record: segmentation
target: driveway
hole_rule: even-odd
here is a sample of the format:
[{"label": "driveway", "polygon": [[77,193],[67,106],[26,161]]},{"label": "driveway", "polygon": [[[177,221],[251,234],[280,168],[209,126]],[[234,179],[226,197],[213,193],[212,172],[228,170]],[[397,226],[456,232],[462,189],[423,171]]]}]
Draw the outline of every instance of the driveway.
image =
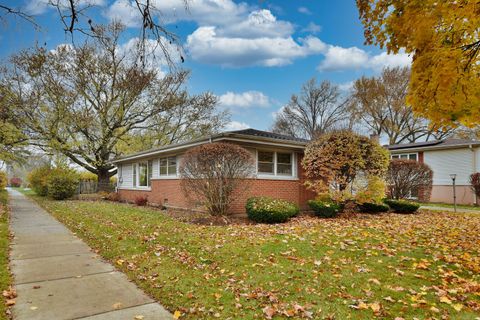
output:
[{"label": "driveway", "polygon": [[18,295],[13,311],[14,319],[23,320],[83,319],[96,320],[116,319],[121,320],[172,319],[172,315],[128,280],[124,274],[115,270],[113,266],[104,261],[84,243],[34,202],[15,190],[9,190],[11,211],[11,230],[14,234],[11,249],[11,269],[14,276],[14,284]]}]

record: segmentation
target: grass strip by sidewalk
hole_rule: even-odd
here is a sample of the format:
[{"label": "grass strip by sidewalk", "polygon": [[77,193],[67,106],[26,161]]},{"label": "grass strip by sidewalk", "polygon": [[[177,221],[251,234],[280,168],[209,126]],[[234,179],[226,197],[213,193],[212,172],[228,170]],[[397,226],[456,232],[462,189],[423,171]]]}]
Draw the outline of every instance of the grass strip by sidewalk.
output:
[{"label": "grass strip by sidewalk", "polygon": [[[9,268],[9,238],[8,209],[7,205],[8,201],[8,194],[6,190],[0,190],[0,293],[8,289],[11,282],[11,278]],[[7,307],[6,307],[4,298],[2,295],[2,300],[0,304],[0,319],[4,320],[9,318],[6,313]]]},{"label": "grass strip by sidewalk", "polygon": [[424,212],[414,215],[389,214],[345,219],[298,218],[288,224],[274,225],[236,225],[215,227],[186,224],[168,217],[156,210],[109,202],[55,201],[33,196],[37,202],[126,274],[129,278],[173,313],[178,311],[183,319],[223,319],[308,318],[363,319],[384,318],[427,319],[447,317],[453,319],[475,319],[480,311],[480,217],[475,214],[455,215],[448,212]]}]

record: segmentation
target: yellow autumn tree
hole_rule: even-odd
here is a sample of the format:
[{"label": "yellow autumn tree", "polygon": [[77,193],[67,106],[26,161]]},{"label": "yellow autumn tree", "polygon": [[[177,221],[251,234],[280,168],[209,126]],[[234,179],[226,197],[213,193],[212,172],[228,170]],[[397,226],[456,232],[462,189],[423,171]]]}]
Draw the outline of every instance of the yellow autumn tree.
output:
[{"label": "yellow autumn tree", "polygon": [[357,0],[357,5],[365,31],[366,42],[384,47],[391,53],[397,53],[402,50],[413,56],[409,91],[407,101],[411,104],[415,112],[430,119],[438,125],[461,124],[472,127],[480,122],[480,2],[476,0],[439,1],[435,0]]}]

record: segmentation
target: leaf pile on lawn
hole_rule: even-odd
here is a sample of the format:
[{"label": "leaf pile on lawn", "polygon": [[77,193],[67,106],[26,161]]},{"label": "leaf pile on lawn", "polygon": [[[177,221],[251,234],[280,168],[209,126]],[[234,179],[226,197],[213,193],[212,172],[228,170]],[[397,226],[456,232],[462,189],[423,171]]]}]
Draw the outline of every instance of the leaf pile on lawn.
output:
[{"label": "leaf pile on lawn", "polygon": [[464,214],[423,212],[415,215],[386,214],[381,216],[323,220],[307,217],[295,219],[289,223],[276,225],[235,225],[220,227],[202,226],[183,223],[165,216],[154,210],[113,203],[56,202],[48,200],[38,200],[55,216],[83,238],[103,256],[113,262],[142,288],[181,319],[200,319],[204,318],[239,319],[311,318],[362,319],[382,318],[397,319],[457,318],[475,319],[480,313],[480,215]]}]

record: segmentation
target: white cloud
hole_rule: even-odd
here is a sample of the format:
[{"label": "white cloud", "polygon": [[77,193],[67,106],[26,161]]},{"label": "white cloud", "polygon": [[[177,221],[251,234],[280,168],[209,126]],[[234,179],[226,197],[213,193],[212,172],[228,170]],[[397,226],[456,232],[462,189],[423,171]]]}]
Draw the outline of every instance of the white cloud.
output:
[{"label": "white cloud", "polygon": [[[290,64],[296,59],[302,58],[312,55],[323,55],[324,59],[318,66],[318,71],[329,71],[370,68],[376,70],[389,66],[408,65],[412,59],[403,54],[397,55],[388,55],[384,53],[373,56],[364,50],[357,47],[344,47],[327,44],[312,35],[321,31],[321,27],[311,21],[302,31],[308,34],[303,38],[294,38],[295,26],[287,21],[280,20],[268,9],[257,9],[243,2],[236,3],[232,0],[189,0],[188,10],[185,10],[184,0],[150,0],[154,7],[153,12],[157,11],[163,22],[168,24],[179,21],[193,21],[199,26],[188,36],[184,47],[191,59],[202,63],[219,65],[227,67],[262,66],[282,66]],[[108,18],[119,20],[130,27],[138,27],[141,20],[133,0],[116,0],[104,13]],[[310,13],[307,7],[299,7],[299,12]]]},{"label": "white cloud", "polygon": [[[159,16],[164,23],[173,23],[179,21],[194,21],[200,25],[218,25],[233,24],[242,20],[244,15],[247,14],[250,8],[246,3],[236,3],[231,0],[188,0],[188,10],[185,9],[185,4],[184,0],[151,0],[152,8],[151,10],[152,14]],[[125,19],[130,19],[130,12],[123,10],[126,2],[137,11],[139,11],[131,0],[116,0],[111,7],[122,8],[122,10],[106,10],[105,17],[112,19],[118,18]]]},{"label": "white cloud", "polygon": [[372,56],[362,49],[355,47],[346,48],[335,46],[328,46],[328,48],[324,54],[325,58],[317,68],[320,71],[337,71],[353,69],[373,69],[377,71],[386,67],[409,66],[411,62],[411,58],[407,54],[402,53],[394,55],[383,52],[377,55]]},{"label": "white cloud", "polygon": [[224,107],[230,108],[235,107],[241,108],[260,107],[268,107],[271,105],[271,101],[269,97],[263,93],[258,91],[245,91],[247,92],[240,93],[228,92],[220,96],[219,97],[219,104]]},{"label": "white cloud", "polygon": [[298,9],[298,13],[299,12],[303,14],[310,15],[313,13],[306,7],[299,7]]},{"label": "white cloud", "polygon": [[233,131],[245,129],[250,128],[250,127],[251,126],[244,122],[234,121],[230,121],[224,128],[225,131]]},{"label": "white cloud", "polygon": [[133,3],[128,0],[117,0],[105,11],[105,15],[111,20],[119,21],[127,27],[140,27],[142,19],[139,11],[137,7],[135,7]]},{"label": "white cloud", "polygon": [[248,16],[247,19],[234,24],[230,24],[219,29],[219,34],[223,36],[248,38],[269,37],[288,37],[294,32],[294,28],[291,23],[284,21],[278,21],[271,11],[263,9],[251,12]]},{"label": "white cloud", "polygon": [[263,37],[251,39],[247,39],[238,37],[223,37],[218,35],[215,27],[200,27],[187,37],[187,45],[188,51],[193,59],[205,63],[216,64],[233,67],[258,65],[265,66],[280,66],[292,63],[293,59],[306,56],[319,51],[319,47],[323,44],[319,39],[313,38],[302,39],[302,43],[298,43],[291,37],[274,37],[276,38]]},{"label": "white cloud", "polygon": [[[29,0],[24,7],[24,11],[29,14],[34,15],[40,15],[46,12],[49,8],[53,8],[53,6],[50,6],[50,0]],[[75,2],[77,6],[105,6],[105,0],[79,0]],[[58,4],[60,8],[68,10],[70,5],[68,0],[59,0]]]},{"label": "white cloud", "polygon": [[306,27],[302,29],[302,32],[306,32],[316,34],[314,33],[319,33],[321,30],[322,29],[320,25],[315,24],[314,22],[310,22]]},{"label": "white cloud", "polygon": [[329,46],[325,54],[325,59],[321,63],[318,68],[318,70],[323,71],[329,71],[351,69],[358,69],[366,65],[369,58],[367,53],[363,50],[356,47],[345,48],[336,46]]},{"label": "white cloud", "polygon": [[396,54],[387,54],[387,52],[383,52],[379,54],[374,56],[370,60],[370,64],[373,69],[380,70],[386,67],[399,67],[410,66],[412,59],[409,55],[403,52]]}]

